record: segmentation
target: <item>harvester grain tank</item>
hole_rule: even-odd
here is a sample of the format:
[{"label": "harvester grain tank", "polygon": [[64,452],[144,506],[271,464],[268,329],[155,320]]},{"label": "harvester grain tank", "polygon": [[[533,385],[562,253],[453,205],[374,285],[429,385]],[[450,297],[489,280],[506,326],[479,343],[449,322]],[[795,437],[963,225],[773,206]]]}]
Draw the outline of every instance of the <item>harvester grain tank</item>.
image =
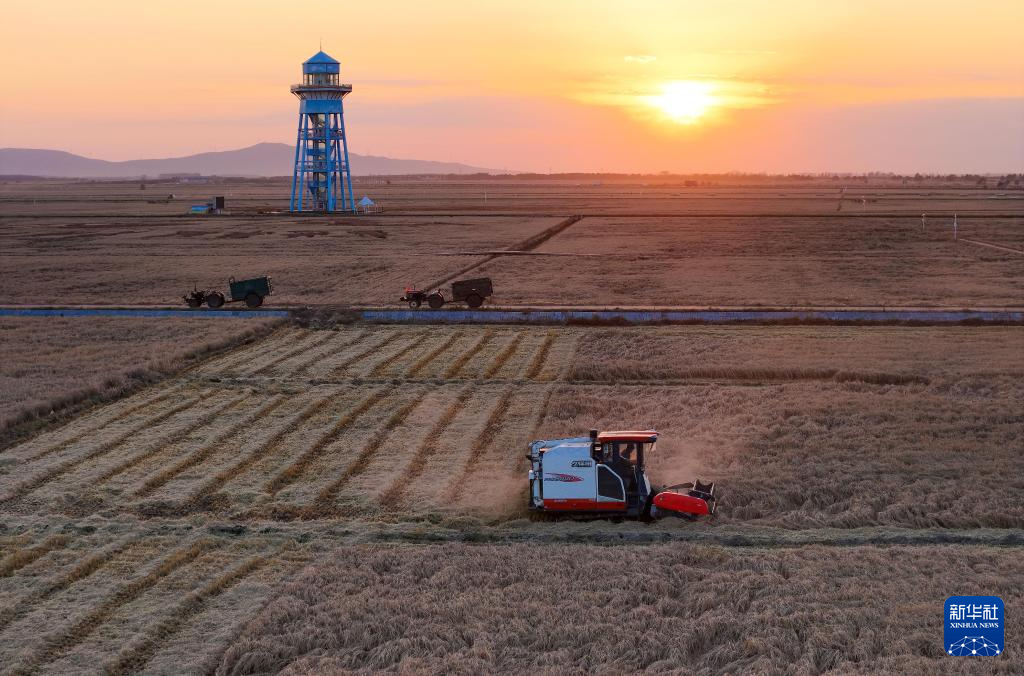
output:
[{"label": "harvester grain tank", "polygon": [[594,513],[635,517],[656,517],[678,515],[694,517],[712,515],[716,509],[715,485],[698,481],[664,488],[653,488],[645,472],[645,456],[654,450],[659,434],[653,430],[625,431],[605,431],[591,430],[589,437],[581,437],[535,441],[530,444],[527,456],[531,463],[529,474],[529,508],[536,511],[551,512]]}]

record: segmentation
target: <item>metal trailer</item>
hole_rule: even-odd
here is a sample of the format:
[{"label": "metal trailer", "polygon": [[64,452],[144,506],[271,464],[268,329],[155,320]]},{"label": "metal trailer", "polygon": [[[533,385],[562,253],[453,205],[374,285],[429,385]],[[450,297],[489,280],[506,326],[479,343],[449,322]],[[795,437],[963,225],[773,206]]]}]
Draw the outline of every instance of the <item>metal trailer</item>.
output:
[{"label": "metal trailer", "polygon": [[446,299],[444,293],[441,289],[430,292],[412,287],[406,288],[404,296],[399,301],[408,303],[411,308],[419,308],[425,301],[431,309],[439,309],[449,302],[464,302],[471,308],[475,309],[482,306],[485,299],[493,295],[493,285],[490,278],[478,278],[452,282],[450,298]]},{"label": "metal trailer", "polygon": [[248,308],[256,308],[262,306],[265,297],[271,295],[273,291],[271,280],[268,276],[263,276],[244,280],[237,280],[233,277],[229,278],[229,298],[219,291],[211,289],[200,290],[196,287],[182,298],[190,308],[199,308],[205,303],[210,309],[218,309],[228,302],[244,302]]}]

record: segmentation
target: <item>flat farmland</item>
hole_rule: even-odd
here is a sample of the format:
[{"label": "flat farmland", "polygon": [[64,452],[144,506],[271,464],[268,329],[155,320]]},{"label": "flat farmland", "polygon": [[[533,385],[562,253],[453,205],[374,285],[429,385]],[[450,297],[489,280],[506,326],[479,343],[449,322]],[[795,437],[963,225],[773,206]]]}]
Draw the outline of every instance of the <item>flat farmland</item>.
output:
[{"label": "flat farmland", "polygon": [[[360,178],[357,191],[371,193],[386,210],[381,214],[316,216],[287,214],[287,183],[279,179],[216,179],[200,184],[117,182],[18,181],[1,183],[0,274],[4,279],[0,304],[174,305],[191,285],[222,287],[229,276],[271,275],[276,285],[273,305],[395,305],[405,285],[428,286],[470,272],[494,277],[497,305],[847,306],[1020,307],[1024,290],[1024,201],[1018,191],[979,189],[951,182],[905,186],[884,178],[849,188],[808,178],[788,184],[741,176],[718,185],[620,179],[588,183],[568,180]],[[213,193],[227,196],[229,216],[185,216],[189,204],[208,200]],[[952,213],[959,213],[959,242],[952,239]],[[556,226],[575,214],[585,217],[563,231]],[[510,249],[518,255],[493,255]]]},{"label": "flat farmland", "polygon": [[[997,188],[994,181],[983,187],[974,179],[935,177],[904,181],[898,177],[837,177],[709,176],[687,179],[677,176],[534,176],[355,176],[353,182],[357,199],[367,194],[392,214],[433,214],[552,215],[579,213],[588,215],[681,214],[813,215],[818,214],[900,214],[917,217],[921,214],[1024,214],[1024,199],[1019,188]],[[5,214],[34,217],[42,213],[67,216],[163,215],[180,217],[191,204],[202,204],[215,195],[226,196],[228,210],[239,216],[288,211],[291,177],[255,179],[210,177],[193,183],[169,179],[147,180],[142,191],[141,181],[42,179],[0,181],[0,204]]]},{"label": "flat farmland", "polygon": [[[698,218],[587,217],[538,247],[537,256],[496,258],[478,269],[501,283],[503,296],[528,305],[666,305],[791,307],[795,306],[1020,307],[1024,298],[1024,253],[997,250],[952,239],[951,219],[931,219],[922,230],[919,220],[883,218],[832,219],[820,217]],[[1024,219],[975,219],[963,218],[959,224],[959,235],[1024,251]]]},{"label": "flat farmland", "polygon": [[[0,450],[0,673],[318,673],[326,671],[615,671],[929,673],[949,669],[941,644],[941,602],[955,593],[999,594],[1013,618],[1024,612],[1020,590],[1024,476],[1024,330],[1017,326],[571,326],[336,324],[207,319],[43,318],[0,320],[5,416],[85,392],[85,405],[46,418]],[[1021,307],[1024,217],[1018,190],[995,190],[956,180],[734,177],[682,181],[677,177],[360,178],[355,189],[385,206],[382,215],[289,216],[285,180],[210,179],[209,183],[0,181],[0,304],[174,305],[191,284],[223,287],[228,277],[268,273],[275,279],[273,306],[372,304],[396,306],[402,286],[480,274],[495,278],[493,305]],[[591,428],[655,427],[663,434],[647,468],[656,485],[700,479],[718,482],[719,512],[707,520],[549,519],[526,511],[526,444],[533,439],[583,434]],[[230,216],[183,216],[186,206],[226,194]],[[1020,650],[1011,650],[985,664],[998,674],[1021,672]],[[1011,622],[1006,636],[1016,646],[1021,631]],[[949,230],[958,212],[960,242]]]},{"label": "flat farmland", "polygon": [[394,304],[408,284],[426,285],[450,276],[481,258],[474,252],[508,248],[557,224],[561,218],[461,217],[411,217],[398,219],[339,217],[328,220],[282,217],[259,218],[129,218],[17,220],[0,229],[0,245],[6,253],[0,260],[0,274],[5,279],[2,302],[6,304],[182,305],[181,296],[195,285],[226,290],[227,278],[270,275],[276,287],[267,304]]},{"label": "flat farmland", "polygon": [[[126,512],[145,518],[206,514],[245,519],[358,519],[417,520],[436,515],[472,514],[489,522],[525,517],[525,448],[530,439],[580,434],[591,428],[654,427],[665,436],[650,462],[653,479],[669,485],[699,476],[722,485],[721,522],[791,528],[898,526],[905,527],[1022,528],[1020,439],[1024,437],[1024,374],[1019,328],[684,328],[666,329],[420,328],[386,326],[320,331],[286,329],[6,451],[0,475],[0,506],[19,514],[113,515]],[[943,340],[922,341],[931,331]]]},{"label": "flat farmland", "polygon": [[[942,659],[936,625],[947,590],[933,571],[972,575],[972,589],[1001,594],[1011,613],[1024,609],[1011,580],[1018,576],[1024,393],[1020,327],[421,327],[354,325],[325,331],[284,327],[0,453],[0,595],[0,654],[7,674],[81,670],[249,673],[351,669],[445,670],[456,660],[483,668],[558,670],[578,659],[560,618],[599,604],[615,608],[615,626],[633,623],[649,638],[624,653],[637,668],[774,669],[784,662],[809,669],[929,671]],[[711,521],[660,520],[656,524],[534,519],[525,511],[525,446],[532,438],[583,433],[591,427],[654,426],[664,434],[648,468],[656,483],[710,478],[720,484],[720,513]],[[495,596],[517,597],[526,583],[535,593],[485,616],[454,609]],[[595,585],[607,569],[623,576],[621,586]],[[517,640],[490,642],[497,621]],[[995,666],[1013,672],[1019,659],[1008,651]],[[311,623],[354,629],[310,632]],[[873,590],[868,603],[854,602],[867,583]],[[416,639],[434,631],[450,637],[442,642]],[[814,588],[824,573],[837,581],[827,589]],[[556,570],[538,583],[525,571]]]},{"label": "flat farmland", "polygon": [[192,363],[197,363],[212,354],[269,332],[275,322],[253,318],[210,321],[203,319],[168,319],[158,323],[140,322],[134,319],[108,317],[92,319],[48,317],[5,317],[0,320],[0,440],[7,443],[17,434],[75,413],[93,403],[101,402],[149,384]]}]

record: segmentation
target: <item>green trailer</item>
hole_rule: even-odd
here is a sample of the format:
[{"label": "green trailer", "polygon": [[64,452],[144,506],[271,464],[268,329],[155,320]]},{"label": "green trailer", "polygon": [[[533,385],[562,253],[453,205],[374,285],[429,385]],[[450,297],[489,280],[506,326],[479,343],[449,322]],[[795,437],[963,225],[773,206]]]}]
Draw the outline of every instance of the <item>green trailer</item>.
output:
[{"label": "green trailer", "polygon": [[257,308],[263,304],[265,297],[272,294],[272,286],[270,278],[265,276],[243,280],[236,280],[233,276],[229,280],[229,298],[219,291],[211,289],[200,290],[196,287],[184,296],[185,303],[191,308],[199,308],[205,303],[210,309],[216,309],[228,302],[244,302],[248,308]]}]

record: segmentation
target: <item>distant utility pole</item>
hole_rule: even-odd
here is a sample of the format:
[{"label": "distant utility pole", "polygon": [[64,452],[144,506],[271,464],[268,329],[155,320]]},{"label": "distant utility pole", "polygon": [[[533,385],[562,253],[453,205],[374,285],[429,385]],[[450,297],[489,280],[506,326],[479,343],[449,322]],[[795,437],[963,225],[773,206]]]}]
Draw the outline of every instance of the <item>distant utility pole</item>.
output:
[{"label": "distant utility pole", "polygon": [[957,215],[955,212],[954,216],[953,227],[953,240],[957,242],[957,234],[958,224]]},{"label": "distant utility pole", "polygon": [[925,229],[925,224],[926,214],[922,214],[921,217],[921,223],[922,233]]}]

